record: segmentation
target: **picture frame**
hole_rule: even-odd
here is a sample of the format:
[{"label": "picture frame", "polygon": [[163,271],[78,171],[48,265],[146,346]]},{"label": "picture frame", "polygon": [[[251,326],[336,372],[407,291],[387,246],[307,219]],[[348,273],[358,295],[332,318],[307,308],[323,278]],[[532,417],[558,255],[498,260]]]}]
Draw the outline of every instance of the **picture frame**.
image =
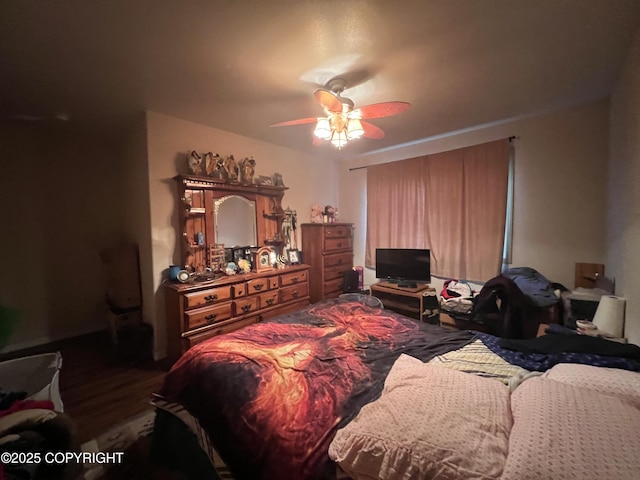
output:
[{"label": "picture frame", "polygon": [[300,253],[298,249],[290,249],[288,250],[287,251],[287,258],[290,264],[300,264]]}]

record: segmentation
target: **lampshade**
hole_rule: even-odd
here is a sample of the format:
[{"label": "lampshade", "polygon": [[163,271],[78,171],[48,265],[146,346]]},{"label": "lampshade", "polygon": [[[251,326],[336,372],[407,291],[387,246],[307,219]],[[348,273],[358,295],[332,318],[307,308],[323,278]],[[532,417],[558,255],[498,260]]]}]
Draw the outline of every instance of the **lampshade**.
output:
[{"label": "lampshade", "polygon": [[329,119],[324,117],[322,117],[317,119],[316,128],[315,126],[314,135],[320,139],[329,140],[332,136],[332,134]]},{"label": "lampshade", "polygon": [[622,338],[624,335],[625,313],[626,298],[610,295],[603,295],[600,300],[593,319],[595,326],[601,331],[616,338]]},{"label": "lampshade", "polygon": [[348,141],[346,132],[343,130],[339,131],[341,132],[334,131],[332,136],[331,139],[332,144],[338,148],[339,149],[341,149],[347,142]]},{"label": "lampshade", "polygon": [[356,118],[353,118],[348,121],[347,133],[347,137],[349,140],[354,139],[360,138],[364,134],[364,130],[362,125],[360,119]]}]

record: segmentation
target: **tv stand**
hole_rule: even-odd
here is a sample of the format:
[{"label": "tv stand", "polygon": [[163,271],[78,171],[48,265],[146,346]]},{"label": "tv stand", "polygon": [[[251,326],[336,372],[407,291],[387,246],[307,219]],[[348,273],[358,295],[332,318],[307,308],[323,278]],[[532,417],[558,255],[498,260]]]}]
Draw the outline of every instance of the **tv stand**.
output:
[{"label": "tv stand", "polygon": [[385,281],[381,281],[370,286],[372,296],[379,298],[382,302],[385,309],[394,311],[406,316],[429,323],[439,324],[439,304],[435,289],[426,284],[415,284],[414,282],[415,287],[403,287],[396,283]]},{"label": "tv stand", "polygon": [[430,288],[429,284],[423,283],[419,283],[408,281],[405,283],[399,283],[399,281],[392,281],[387,280],[383,281],[380,281],[374,285],[388,289],[399,290],[415,293],[423,291]]}]

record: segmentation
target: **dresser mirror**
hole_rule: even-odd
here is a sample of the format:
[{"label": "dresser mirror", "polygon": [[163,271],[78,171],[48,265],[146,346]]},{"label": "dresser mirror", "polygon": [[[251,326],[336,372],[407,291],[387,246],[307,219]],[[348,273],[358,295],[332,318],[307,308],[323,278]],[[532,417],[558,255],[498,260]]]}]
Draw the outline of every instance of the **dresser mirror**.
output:
[{"label": "dresser mirror", "polygon": [[227,247],[242,246],[253,246],[257,245],[256,213],[256,202],[239,195],[227,195],[214,201],[215,244],[223,244]]},{"label": "dresser mirror", "polygon": [[280,253],[283,245],[282,230],[284,211],[281,206],[286,187],[271,185],[245,185],[227,182],[223,180],[191,175],[180,175],[175,178],[178,182],[180,249],[181,261],[174,263],[188,266],[187,270],[197,271],[209,268],[216,271],[222,262],[235,261],[236,256],[246,258],[252,251],[264,246],[270,246],[276,253]]}]

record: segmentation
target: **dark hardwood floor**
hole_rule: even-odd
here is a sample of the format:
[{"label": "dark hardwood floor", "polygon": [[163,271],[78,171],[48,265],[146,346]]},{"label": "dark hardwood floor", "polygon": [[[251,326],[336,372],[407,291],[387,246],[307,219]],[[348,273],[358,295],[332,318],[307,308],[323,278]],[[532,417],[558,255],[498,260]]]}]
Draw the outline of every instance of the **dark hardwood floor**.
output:
[{"label": "dark hardwood floor", "polygon": [[127,352],[115,347],[106,330],[98,332],[16,352],[1,355],[0,360],[15,358],[19,356],[60,351],[63,358],[62,368],[60,374],[60,389],[65,412],[72,418],[76,427],[77,440],[80,444],[91,439],[133,416],[151,408],[149,401],[153,392],[157,390],[170,366],[169,362],[155,362],[150,359],[140,360],[133,359],[130,350]]}]

